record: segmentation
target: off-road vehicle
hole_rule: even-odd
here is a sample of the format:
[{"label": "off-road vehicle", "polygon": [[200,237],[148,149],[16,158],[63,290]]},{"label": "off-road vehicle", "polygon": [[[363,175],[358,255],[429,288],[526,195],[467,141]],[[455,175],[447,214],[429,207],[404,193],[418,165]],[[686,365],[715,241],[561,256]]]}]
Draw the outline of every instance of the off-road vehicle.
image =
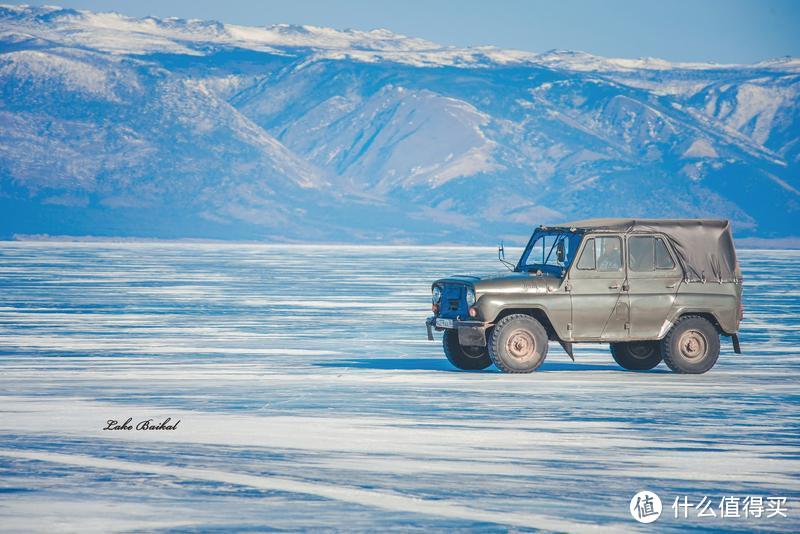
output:
[{"label": "off-road vehicle", "polygon": [[736,354],[741,352],[737,333],[742,316],[742,280],[728,220],[592,219],[536,228],[516,265],[505,262],[502,245],[497,257],[514,271],[485,277],[459,275],[441,279],[432,284],[432,316],[426,320],[428,339],[433,340],[432,330],[442,331],[445,357],[458,369],[481,370],[493,364],[506,373],[526,373],[536,370],[546,358],[549,341],[557,341],[574,361],[573,343],[609,343],[612,358],[626,370],[650,370],[663,361],[676,373],[705,373],[718,361],[721,336],[730,337]]}]

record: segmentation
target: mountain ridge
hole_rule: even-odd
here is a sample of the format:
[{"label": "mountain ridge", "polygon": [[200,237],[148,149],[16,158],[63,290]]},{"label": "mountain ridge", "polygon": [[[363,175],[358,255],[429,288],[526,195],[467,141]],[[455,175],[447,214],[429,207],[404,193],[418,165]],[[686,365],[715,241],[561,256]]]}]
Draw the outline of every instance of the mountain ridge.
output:
[{"label": "mountain ridge", "polygon": [[[131,17],[113,11],[103,12],[48,6],[37,7],[0,4],[0,20],[38,26],[37,30],[42,31],[41,22],[62,22],[60,29],[73,35],[61,37],[63,42],[75,42],[80,38],[94,38],[92,45],[95,49],[129,55],[144,52],[136,49],[136,34],[161,38],[147,43],[154,50],[165,51],[171,48],[168,41],[207,44],[226,46],[241,46],[260,51],[269,50],[261,47],[273,44],[283,48],[315,48],[319,50],[408,51],[452,52],[465,58],[472,54],[497,53],[496,62],[528,62],[544,66],[557,66],[574,70],[646,69],[651,70],[681,69],[686,70],[779,68],[800,71],[800,57],[785,56],[748,64],[721,64],[713,62],[675,62],[653,57],[627,58],[608,58],[577,50],[551,49],[541,53],[501,48],[490,45],[466,47],[443,45],[424,39],[399,34],[385,28],[367,30],[347,29],[341,30],[311,25],[285,24],[281,23],[264,26],[247,26],[219,22],[215,20],[145,17]],[[99,33],[105,30],[128,33],[127,48],[119,48],[120,37]],[[441,65],[450,57],[443,55]],[[394,57],[390,59],[402,61],[403,57]],[[199,54],[203,50],[193,50]]]},{"label": "mountain ridge", "polygon": [[525,236],[535,224],[593,215],[722,217],[731,219],[739,237],[790,237],[800,209],[799,59],[786,57],[743,66],[602,58],[581,52],[551,51],[539,54],[486,47],[452,48],[382,30],[363,31],[280,25],[255,28],[198,20],[139,18],[77,10],[0,6],[0,210],[0,234],[67,234],[279,240],[402,242],[491,242],[497,236]]}]

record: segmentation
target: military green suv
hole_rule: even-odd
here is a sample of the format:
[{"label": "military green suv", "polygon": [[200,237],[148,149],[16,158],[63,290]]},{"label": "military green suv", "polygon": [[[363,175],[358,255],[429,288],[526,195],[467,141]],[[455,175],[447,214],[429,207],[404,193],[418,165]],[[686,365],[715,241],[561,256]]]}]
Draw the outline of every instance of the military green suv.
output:
[{"label": "military green suv", "polygon": [[432,316],[425,321],[430,341],[434,330],[443,332],[444,354],[453,365],[464,370],[484,369],[493,364],[507,373],[527,373],[536,370],[546,358],[549,341],[557,341],[574,361],[573,343],[609,343],[613,359],[626,370],[650,370],[663,361],[676,373],[704,373],[713,367],[719,356],[721,335],[731,338],[735,353],[741,352],[737,333],[742,316],[742,280],[728,220],[592,219],[536,228],[516,265],[504,261],[502,246],[497,255],[513,272],[481,277],[460,275],[441,279],[432,284]]}]

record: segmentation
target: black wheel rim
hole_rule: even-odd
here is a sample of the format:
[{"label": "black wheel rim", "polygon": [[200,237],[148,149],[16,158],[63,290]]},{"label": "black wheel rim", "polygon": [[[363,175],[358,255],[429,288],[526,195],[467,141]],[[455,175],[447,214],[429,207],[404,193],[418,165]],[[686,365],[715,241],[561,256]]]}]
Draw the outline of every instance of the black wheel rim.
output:
[{"label": "black wheel rim", "polygon": [[652,357],[654,353],[654,348],[652,345],[644,343],[634,343],[629,346],[628,353],[635,359],[640,360],[644,360],[648,359]]},{"label": "black wheel rim", "polygon": [[485,348],[478,346],[461,346],[463,354],[469,358],[476,359],[482,357],[485,352]]}]

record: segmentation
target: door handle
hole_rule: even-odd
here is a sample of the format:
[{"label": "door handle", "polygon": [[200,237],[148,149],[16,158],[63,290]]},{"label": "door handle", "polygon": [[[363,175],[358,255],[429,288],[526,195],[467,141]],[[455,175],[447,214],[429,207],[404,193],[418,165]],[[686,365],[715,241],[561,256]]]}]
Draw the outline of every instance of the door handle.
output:
[{"label": "door handle", "polygon": [[620,286],[618,282],[617,284],[616,282],[608,286],[610,290],[611,289],[619,289]]},{"label": "door handle", "polygon": [[673,282],[673,283],[667,285],[666,288],[675,288],[677,284],[677,282]]}]

